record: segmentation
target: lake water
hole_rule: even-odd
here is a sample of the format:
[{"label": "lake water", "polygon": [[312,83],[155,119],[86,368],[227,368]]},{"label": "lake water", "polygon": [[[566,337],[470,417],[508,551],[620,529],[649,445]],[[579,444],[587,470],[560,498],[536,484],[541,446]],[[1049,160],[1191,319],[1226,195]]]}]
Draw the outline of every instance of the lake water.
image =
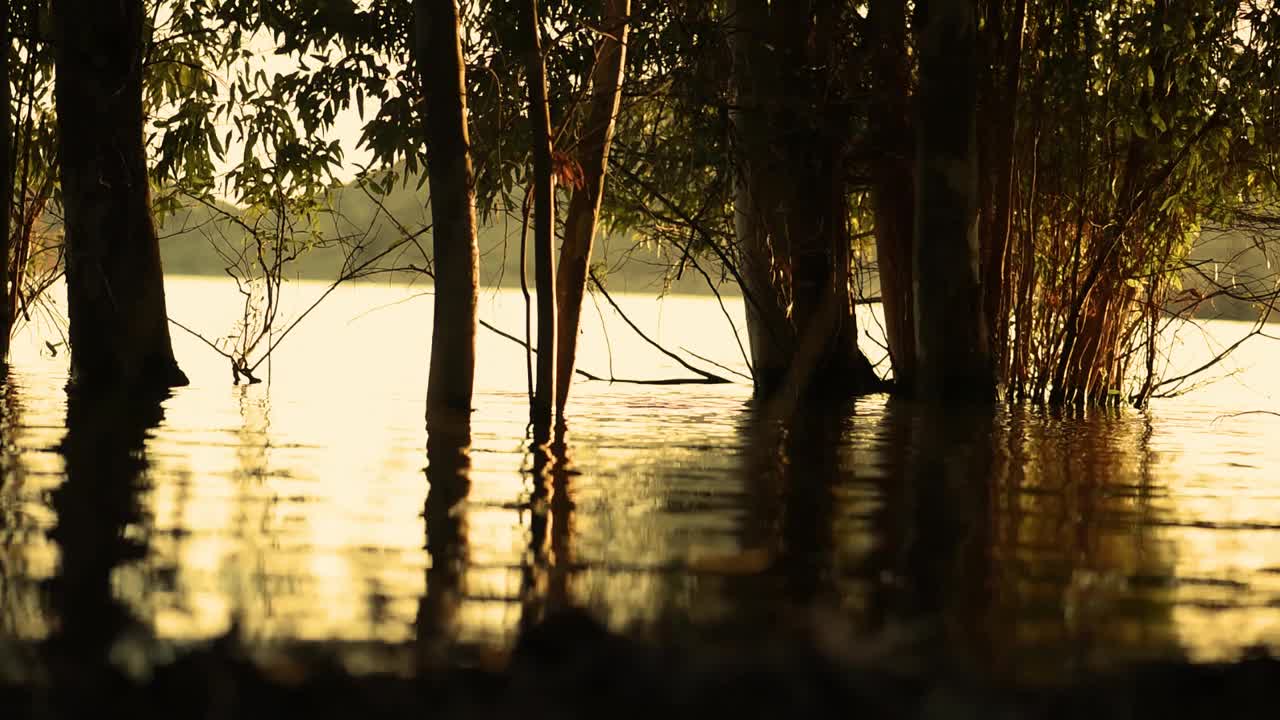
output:
[{"label": "lake water", "polygon": [[[471,466],[463,478],[428,477],[423,418],[431,310],[427,287],[359,285],[339,289],[284,341],[270,364],[270,384],[233,387],[228,362],[176,327],[175,350],[193,385],[176,390],[151,417],[126,421],[124,410],[72,409],[89,424],[67,436],[66,356],[43,345],[52,328],[40,326],[18,338],[3,395],[0,515],[0,656],[59,633],[104,632],[118,662],[146,663],[178,647],[236,631],[261,650],[319,643],[361,668],[399,667],[425,656],[475,658],[508,648],[522,624],[566,603],[585,607],[615,629],[661,639],[750,647],[791,628],[905,657],[929,657],[1016,679],[1049,679],[1146,658],[1231,659],[1256,644],[1280,651],[1280,417],[1238,411],[1280,409],[1276,346],[1264,338],[1246,345],[1224,369],[1235,374],[1185,397],[1156,401],[1149,412],[1063,413],[1028,407],[947,419],[883,396],[860,399],[843,418],[807,417],[781,438],[768,438],[751,419],[748,384],[659,386],[579,382],[573,390],[567,464],[539,481],[524,447],[527,403],[523,349],[481,329]],[[635,323],[666,344],[745,370],[731,330],[713,297],[618,297]],[[632,334],[601,300],[601,313],[587,307],[580,366],[599,375],[636,379],[688,375]],[[239,307],[234,287],[218,279],[168,278],[169,308],[174,319],[213,338],[233,331]],[[1247,324],[1214,322],[1204,337],[1189,331],[1170,364],[1188,369],[1250,328]],[[519,335],[524,323],[518,293],[489,291],[482,297],[481,317]],[[325,288],[303,282],[289,287],[286,306],[293,314]],[[741,328],[741,302],[733,298],[728,311]]]}]

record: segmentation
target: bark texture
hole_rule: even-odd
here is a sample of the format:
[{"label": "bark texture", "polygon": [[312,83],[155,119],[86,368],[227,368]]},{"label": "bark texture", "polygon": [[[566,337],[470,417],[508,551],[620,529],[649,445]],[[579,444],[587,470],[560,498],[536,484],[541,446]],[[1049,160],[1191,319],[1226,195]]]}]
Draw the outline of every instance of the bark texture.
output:
[{"label": "bark texture", "polygon": [[152,217],[143,133],[142,74],[144,11],[143,0],[55,0],[52,4],[56,38],[56,107],[59,125],[61,182],[65,222],[66,265],[72,383],[79,388],[184,386],[188,381],[174,359],[169,332],[158,241]]},{"label": "bark texture", "polygon": [[924,10],[924,23],[919,42],[920,82],[918,91],[916,201],[913,259],[918,395],[927,400],[988,400],[994,395],[994,379],[979,281],[978,214],[978,175],[976,129],[977,69],[975,10],[973,0],[930,0]]},{"label": "bark texture", "polygon": [[464,434],[470,420],[475,368],[478,294],[478,258],[473,177],[467,121],[465,71],[461,47],[461,24],[456,0],[415,0],[415,51],[421,84],[429,154],[428,178],[433,220],[433,249],[436,277],[426,420],[429,432]]},{"label": "bark texture", "polygon": [[537,295],[537,354],[534,397],[531,409],[531,422],[534,428],[535,440],[542,442],[549,440],[555,393],[556,351],[556,310],[554,280],[554,179],[552,163],[552,134],[547,94],[546,70],[542,55],[540,19],[537,0],[519,0],[520,18],[526,41],[525,57],[533,160],[535,286]]},{"label": "bark texture", "polygon": [[570,201],[556,279],[558,320],[556,399],[558,422],[563,423],[575,362],[581,310],[595,233],[597,229],[610,148],[621,96],[630,8],[630,0],[604,0],[603,27],[596,46],[596,60],[592,76],[591,108],[580,140],[578,161],[583,171],[583,186],[575,189]]}]

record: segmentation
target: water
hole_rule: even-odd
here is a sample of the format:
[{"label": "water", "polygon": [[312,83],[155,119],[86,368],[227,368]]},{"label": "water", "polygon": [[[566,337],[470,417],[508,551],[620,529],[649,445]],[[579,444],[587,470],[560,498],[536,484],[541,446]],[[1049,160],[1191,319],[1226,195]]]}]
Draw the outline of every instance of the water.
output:
[{"label": "water", "polygon": [[[3,396],[0,512],[0,651],[63,634],[103,634],[117,662],[147,663],[180,646],[216,638],[232,627],[260,650],[321,643],[364,669],[398,666],[424,656],[476,658],[509,647],[521,625],[564,603],[585,606],[615,629],[660,639],[751,646],[793,627],[806,626],[829,642],[869,645],[900,656],[933,657],[1003,677],[1038,680],[1150,658],[1230,659],[1256,644],[1280,648],[1280,417],[1239,411],[1280,409],[1269,341],[1246,345],[1225,369],[1236,374],[1187,397],[1158,401],[1150,412],[1068,413],[1017,407],[988,416],[936,417],[922,408],[878,397],[860,399],[840,418],[808,418],[774,438],[751,420],[747,384],[662,386],[580,382],[573,390],[569,464],[535,483],[523,441],[527,411],[524,350],[482,329],[469,484],[436,470],[428,483],[423,420],[431,300],[423,288],[370,286],[340,288],[284,342],[270,364],[270,385],[233,386],[227,362],[175,327],[175,351],[192,382],[139,419],[122,408],[73,408],[69,438],[64,356],[43,345],[50,328],[19,338]],[[713,298],[625,296],[618,299],[636,323],[663,342],[744,370],[731,329]],[[588,307],[579,366],[607,377],[658,378],[688,375],[628,331],[604,304],[599,317]],[[237,308],[234,288],[219,280],[168,279],[172,317],[212,337],[233,330]],[[1190,332],[1169,362],[1188,369],[1248,330],[1245,324],[1217,322],[1204,338]],[[482,301],[482,317],[518,334],[524,324],[518,294],[489,292]],[[294,314],[324,287],[301,282],[286,299]],[[741,328],[740,301],[728,307]]]}]

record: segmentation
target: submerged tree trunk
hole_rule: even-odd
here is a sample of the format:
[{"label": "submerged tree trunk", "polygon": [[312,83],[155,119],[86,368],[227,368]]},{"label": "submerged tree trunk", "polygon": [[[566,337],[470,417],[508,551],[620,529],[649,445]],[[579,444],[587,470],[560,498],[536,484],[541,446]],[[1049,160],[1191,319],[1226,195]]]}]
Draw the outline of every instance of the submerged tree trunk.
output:
[{"label": "submerged tree trunk", "polygon": [[158,240],[152,219],[143,132],[142,65],[144,38],[144,3],[140,0],[54,0],[52,7],[56,36],[56,107],[59,125],[61,182],[65,222],[66,267],[72,383],[80,388],[186,385],[187,379],[174,360],[168,325]]},{"label": "submerged tree trunk", "polygon": [[847,394],[877,389],[878,381],[856,342],[857,332],[849,280],[850,241],[847,227],[844,170],[845,125],[839,108],[829,100],[832,39],[836,4],[822,0],[783,4],[757,0],[736,0],[729,8],[735,99],[731,113],[735,167],[735,218],[757,395],[768,396],[781,389],[796,394],[814,391]]},{"label": "submerged tree trunk", "polygon": [[11,248],[10,242],[13,193],[13,149],[16,144],[12,136],[10,78],[11,38],[9,20],[10,0],[0,0],[0,202],[4,202],[0,209],[0,362],[7,361],[11,330],[9,308],[9,290],[8,285]]},{"label": "submerged tree trunk", "polygon": [[528,88],[533,160],[535,285],[537,296],[537,360],[535,378],[535,391],[531,411],[535,440],[542,442],[549,440],[555,391],[556,347],[554,269],[554,179],[552,165],[552,133],[547,95],[546,71],[541,49],[541,29],[537,0],[520,0],[522,29],[526,37],[526,84]]},{"label": "submerged tree trunk", "polygon": [[977,69],[975,10],[973,0],[929,0],[919,43],[920,62],[917,129],[916,205],[913,256],[918,392],[922,398],[938,400],[987,400],[994,395],[994,380],[979,281],[976,121]]},{"label": "submerged tree trunk", "polygon": [[556,403],[558,423],[563,423],[574,368],[581,309],[594,237],[598,222],[610,147],[620,102],[631,0],[604,0],[603,28],[597,42],[596,62],[592,75],[592,97],[591,108],[579,146],[579,162],[583,169],[583,186],[574,190],[569,206],[557,275],[558,342],[557,353]]},{"label": "submerged tree trunk", "polygon": [[467,123],[465,71],[461,47],[461,25],[456,0],[415,0],[415,48],[422,91],[429,154],[428,177],[433,219],[433,249],[435,268],[435,294],[426,420],[429,432],[459,434],[469,425],[474,380],[478,293],[478,258],[473,179]]},{"label": "submerged tree trunk", "polygon": [[907,49],[907,10],[905,0],[871,0],[868,18],[875,36],[874,95],[869,111],[872,130],[878,152],[873,164],[874,215],[877,263],[887,343],[897,388],[906,393],[915,389],[915,355],[911,255],[914,205],[912,168],[914,156],[910,124],[909,90],[910,70]]}]

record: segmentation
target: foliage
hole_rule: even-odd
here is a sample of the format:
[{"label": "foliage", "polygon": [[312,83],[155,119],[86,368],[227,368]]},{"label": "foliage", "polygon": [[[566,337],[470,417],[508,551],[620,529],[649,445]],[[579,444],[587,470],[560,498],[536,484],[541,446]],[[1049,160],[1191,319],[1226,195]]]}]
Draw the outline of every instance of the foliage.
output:
[{"label": "foliage", "polygon": [[[1245,289],[1210,283],[1190,254],[1204,228],[1241,228],[1262,238],[1274,231],[1280,142],[1280,10],[1265,0],[1085,0],[1068,4],[1025,0],[1025,25],[1015,27],[1019,0],[979,0],[985,46],[983,123],[994,127],[1003,109],[1014,110],[1011,148],[984,134],[984,173],[993,178],[1000,153],[1007,150],[1012,170],[1008,249],[1003,258],[997,354],[1005,382],[1018,393],[1104,400],[1124,393],[1140,403],[1161,391],[1159,338],[1171,312],[1185,315],[1205,296],[1221,293],[1270,306],[1275,290],[1257,282]],[[372,197],[385,197],[398,185],[422,179],[430,151],[422,137],[421,100],[412,68],[412,3],[407,0],[149,0],[145,98],[157,212],[169,213],[190,202],[236,201],[244,214],[233,221],[253,226],[268,216],[298,230],[283,237],[266,233],[284,259],[349,235],[326,219],[350,142],[330,138],[340,115],[354,111],[362,118],[359,143],[374,159],[361,178]],[[691,263],[722,277],[735,275],[732,189],[737,173],[728,119],[734,103],[727,37],[733,24],[726,2],[635,3],[625,85],[605,198],[606,222],[668,253],[678,272]],[[479,210],[489,220],[522,206],[530,165],[522,63],[514,56],[516,15],[508,2],[462,2],[469,111]],[[25,0],[9,3],[15,43],[11,78],[16,146],[15,233],[54,233],[46,219],[56,216],[56,132],[52,117],[52,55],[44,2]],[[813,75],[830,78],[823,101],[842,112],[852,243],[873,229],[868,170],[885,151],[868,133],[875,42],[865,4],[837,3],[835,65]],[[595,45],[598,7],[569,0],[545,0],[541,7],[557,158],[569,166],[580,130]],[[24,283],[31,253],[10,259],[12,282]],[[424,225],[400,219],[397,234],[412,237]],[[1007,95],[998,84],[1010,76],[1022,78]],[[1193,296],[1183,283],[1189,273],[1201,284]],[[247,253],[259,233],[243,233]],[[996,202],[988,179],[986,203]]]}]

